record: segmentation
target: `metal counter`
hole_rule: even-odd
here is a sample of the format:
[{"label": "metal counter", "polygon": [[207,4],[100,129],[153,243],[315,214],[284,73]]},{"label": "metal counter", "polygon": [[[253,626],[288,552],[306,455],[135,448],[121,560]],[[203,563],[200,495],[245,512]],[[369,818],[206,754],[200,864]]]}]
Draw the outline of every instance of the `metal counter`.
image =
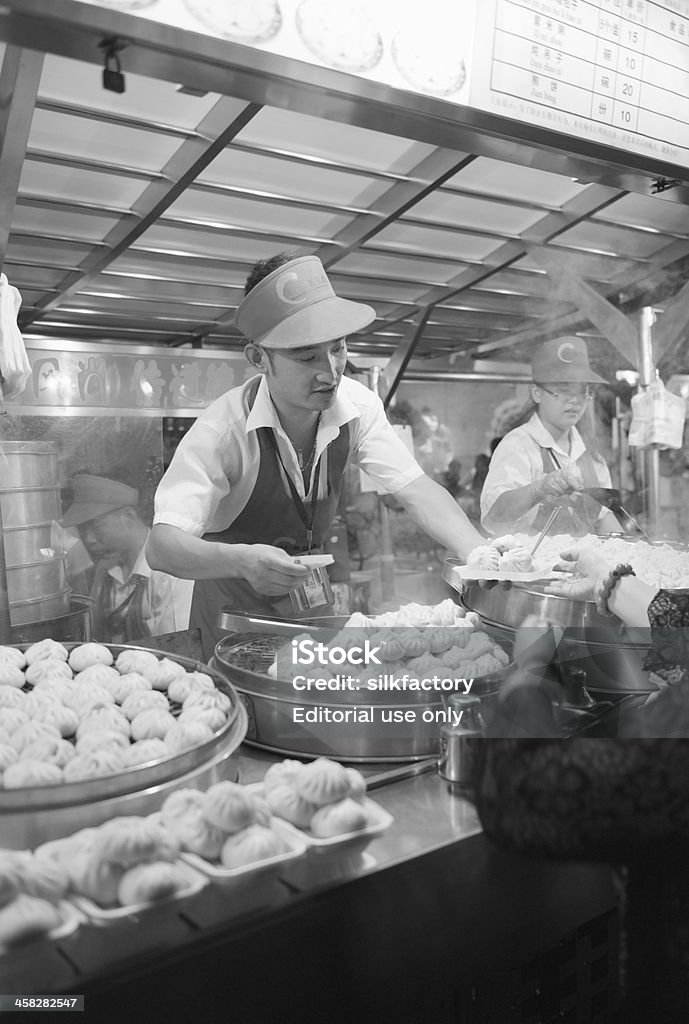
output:
[{"label": "metal counter", "polygon": [[[299,886],[281,884],[270,908],[225,921],[217,907],[204,922],[190,896],[175,915],[153,925],[142,921],[112,931],[84,927],[73,944],[60,950],[71,971],[58,990],[85,994],[87,1011],[98,1024],[121,1021],[128,1011],[149,1024],[217,1020],[220,1012],[241,1024],[352,1022],[359,1024],[441,1024],[452,1021],[511,1020],[507,1008],[531,986],[545,990],[538,972],[591,971],[598,964],[590,989],[600,999],[600,988],[613,988],[617,899],[612,870],[603,865],[559,863],[513,856],[498,849],[482,835],[474,807],[425,766],[405,765],[401,771],[411,777],[385,782],[379,769],[367,774],[372,797],[395,816],[393,825],[348,866],[343,877],[302,876]],[[260,779],[274,757],[245,747],[239,753],[240,779],[247,783]],[[475,1016],[477,997],[494,1002],[498,994],[507,1001],[495,1017]],[[584,943],[588,967],[571,951]],[[48,992],[44,977],[33,991]]]}]

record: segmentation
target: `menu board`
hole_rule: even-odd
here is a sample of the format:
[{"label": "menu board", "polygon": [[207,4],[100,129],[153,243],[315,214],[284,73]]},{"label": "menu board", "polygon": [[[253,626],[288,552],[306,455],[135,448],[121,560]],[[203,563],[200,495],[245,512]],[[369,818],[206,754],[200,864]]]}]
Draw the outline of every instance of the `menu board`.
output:
[{"label": "menu board", "polygon": [[689,167],[689,0],[428,0],[416,5],[395,0],[87,0],[92,3],[210,35],[457,104],[466,105],[587,140]]},{"label": "menu board", "polygon": [[470,102],[472,106],[589,140],[684,165],[689,165],[689,0],[669,0],[665,3],[639,0],[482,0],[478,9],[475,53],[483,52],[484,60],[474,62]]}]

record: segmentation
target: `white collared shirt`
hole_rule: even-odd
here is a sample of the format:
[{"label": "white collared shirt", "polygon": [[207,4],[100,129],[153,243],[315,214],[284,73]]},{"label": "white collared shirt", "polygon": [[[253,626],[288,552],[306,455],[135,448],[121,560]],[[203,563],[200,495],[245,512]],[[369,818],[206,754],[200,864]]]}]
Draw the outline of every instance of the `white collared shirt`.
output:
[{"label": "white collared shirt", "polygon": [[111,611],[123,604],[131,595],[135,589],[140,578],[144,577],[147,581],[142,604],[142,616],[152,636],[188,629],[194,581],[175,577],[161,571],[151,569],[145,557],[145,541],[131,571],[125,578],[122,565],[112,565],[106,571],[112,581],[112,593],[113,607],[105,611]]},{"label": "white collared shirt", "polygon": [[[553,451],[560,466],[564,467],[576,461],[587,449],[576,427],[570,429],[571,448],[568,452],[559,446],[535,412],[528,422],[510,431],[500,442],[493,453],[480,498],[482,525],[491,533],[522,532],[530,528],[537,516],[539,505],[535,506],[519,518],[501,523],[491,522],[487,525],[485,521],[495,501],[504,493],[531,483],[544,475],[542,449],[547,448]],[[611,478],[608,468],[602,459],[593,459],[595,471],[600,487],[611,487]],[[600,515],[607,514],[604,509]]]},{"label": "white collared shirt", "polygon": [[[295,451],[280,423],[265,377],[261,377],[253,407],[248,411],[248,394],[256,376],[240,387],[232,389],[213,403],[198,419],[181,441],[156,493],[154,522],[173,525],[195,536],[227,529],[247,505],[256,483],[260,461],[258,427],[268,427],[274,430],[283,464],[301,497],[307,498]],[[423,471],[388,422],[380,398],[359,382],[343,376],[333,405],[322,412],[318,429],[313,466],[344,425],[349,424],[351,457],[383,492],[394,494],[422,475]],[[327,452],[321,463],[318,498],[327,494]]]}]

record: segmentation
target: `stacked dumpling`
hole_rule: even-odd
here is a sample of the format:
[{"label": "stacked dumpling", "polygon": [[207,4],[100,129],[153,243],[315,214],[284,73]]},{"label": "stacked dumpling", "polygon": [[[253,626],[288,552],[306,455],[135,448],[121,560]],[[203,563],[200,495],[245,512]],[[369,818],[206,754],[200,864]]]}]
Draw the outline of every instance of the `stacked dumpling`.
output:
[{"label": "stacked dumpling", "polygon": [[65,870],[59,864],[40,860],[28,851],[0,850],[0,954],[6,950],[45,935],[60,927],[63,920],[58,904],[69,888],[69,880]]},{"label": "stacked dumpling", "polygon": [[300,828],[309,830],[316,838],[331,838],[363,830],[369,823],[364,802],[367,784],[359,771],[322,757],[307,765],[291,759],[271,766],[264,777],[263,784],[266,801],[272,812]]},{"label": "stacked dumpling", "polygon": [[189,876],[176,861],[180,846],[169,831],[150,818],[128,816],[113,819],[98,828],[85,829],[67,838],[46,843],[35,851],[35,859],[43,864],[56,866],[67,875],[70,891],[87,898],[104,908],[137,904],[159,900],[183,891],[189,886]]},{"label": "stacked dumpling", "polygon": [[237,869],[258,863],[287,852],[290,848],[283,838],[271,828],[270,811],[263,801],[249,793],[245,787],[230,781],[223,781],[212,786],[204,793],[189,788],[174,792],[166,800],[161,810],[161,822],[179,842],[183,849],[229,869]]},{"label": "stacked dumpling", "polygon": [[123,771],[192,749],[208,741],[226,725],[231,709],[231,699],[217,689],[211,676],[201,671],[187,672],[183,665],[149,651],[129,648],[120,652],[116,660],[107,645],[91,642],[68,649],[57,641],[46,639],[30,646],[25,652],[9,646],[0,646],[0,789],[75,783]]}]

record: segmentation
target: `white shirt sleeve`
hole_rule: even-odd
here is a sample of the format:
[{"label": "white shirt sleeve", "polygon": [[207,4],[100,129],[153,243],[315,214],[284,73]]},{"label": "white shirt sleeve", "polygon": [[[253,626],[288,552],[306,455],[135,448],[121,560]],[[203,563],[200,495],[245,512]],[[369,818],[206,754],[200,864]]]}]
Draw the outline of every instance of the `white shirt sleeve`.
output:
[{"label": "white shirt sleeve", "polygon": [[495,501],[504,493],[533,482],[542,473],[540,450],[535,442],[523,434],[514,431],[504,437],[493,453],[480,498],[481,514],[482,521],[487,517]]},{"label": "white shirt sleeve", "polygon": [[163,523],[175,526],[194,536],[200,536],[206,532],[221,500],[229,494],[230,486],[228,478],[238,473],[241,460],[238,446],[222,436],[214,427],[202,421],[197,421],[181,440],[170,465],[159,484],[155,497],[154,524]]},{"label": "white shirt sleeve", "polygon": [[423,470],[398,436],[387,419],[382,402],[377,396],[371,393],[370,398],[362,408],[359,418],[353,422],[354,437],[353,442],[353,455],[360,468],[371,478],[381,492],[394,494],[424,474]]}]

